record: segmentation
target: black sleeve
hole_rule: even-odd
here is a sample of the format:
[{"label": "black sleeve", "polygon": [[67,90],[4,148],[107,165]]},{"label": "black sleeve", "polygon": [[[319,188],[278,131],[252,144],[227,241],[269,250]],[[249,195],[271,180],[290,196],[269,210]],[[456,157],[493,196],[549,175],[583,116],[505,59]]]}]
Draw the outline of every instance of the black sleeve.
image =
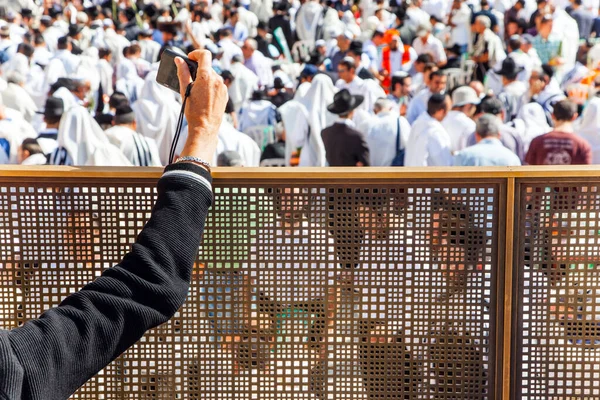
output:
[{"label": "black sleeve", "polygon": [[46,312],[38,319],[27,322],[24,326],[8,332],[12,360],[18,361],[22,376],[20,400],[65,400],[83,384],[137,341],[148,330],[169,320],[183,303],[187,295],[192,268],[196,258],[207,214],[212,201],[211,177],[204,169],[189,163],[179,163],[167,167],[163,176],[158,183],[158,197],[150,219],[141,232],[131,250],[118,265],[107,270],[96,280],[68,297],[57,307]]},{"label": "black sleeve", "polygon": [[359,161],[365,166],[370,166],[370,154],[367,142],[366,143],[365,137],[361,134],[357,136],[357,144],[358,148],[357,157],[357,162]]},{"label": "black sleeve", "polygon": [[233,113],[235,110],[233,100],[232,102],[231,98],[228,98],[227,105],[226,103],[225,113],[228,114]]}]

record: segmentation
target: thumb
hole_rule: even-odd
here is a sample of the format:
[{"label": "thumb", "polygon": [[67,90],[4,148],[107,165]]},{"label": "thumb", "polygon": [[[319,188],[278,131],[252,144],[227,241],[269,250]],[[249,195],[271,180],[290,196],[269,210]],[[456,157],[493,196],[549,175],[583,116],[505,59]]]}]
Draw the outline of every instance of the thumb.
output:
[{"label": "thumb", "polygon": [[181,57],[177,57],[174,59],[177,69],[177,73],[179,81],[180,92],[181,98],[185,97],[186,87],[192,82],[191,75],[189,69],[187,65]]}]

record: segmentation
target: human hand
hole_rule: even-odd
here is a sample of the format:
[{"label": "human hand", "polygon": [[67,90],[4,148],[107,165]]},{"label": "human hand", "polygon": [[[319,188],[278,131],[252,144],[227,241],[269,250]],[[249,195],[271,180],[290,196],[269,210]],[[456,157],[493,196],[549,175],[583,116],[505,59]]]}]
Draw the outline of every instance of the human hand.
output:
[{"label": "human hand", "polygon": [[[209,51],[203,50],[197,50],[188,54],[189,59],[198,62],[198,68],[195,80],[186,103],[185,114],[188,124],[188,138],[180,156],[194,156],[210,162],[214,156],[218,140],[218,133],[228,99],[227,89],[222,79],[212,68],[212,57]],[[182,99],[185,95],[186,90],[192,80],[188,65],[178,56],[175,60],[177,68]]]}]

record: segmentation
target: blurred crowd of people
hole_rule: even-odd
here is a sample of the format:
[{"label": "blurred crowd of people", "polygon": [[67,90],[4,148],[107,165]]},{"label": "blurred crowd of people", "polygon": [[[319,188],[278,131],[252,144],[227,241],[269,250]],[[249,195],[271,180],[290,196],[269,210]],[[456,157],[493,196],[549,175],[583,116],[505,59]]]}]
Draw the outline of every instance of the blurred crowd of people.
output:
[{"label": "blurred crowd of people", "polygon": [[[19,0],[0,5],[0,163],[129,166],[159,166],[169,164],[169,154],[181,107],[180,95],[155,82],[162,52],[168,48],[185,54],[200,47],[212,52],[213,66],[227,85],[230,97],[219,135],[219,145],[212,164],[226,166],[442,166],[573,164],[600,163],[600,101],[595,89],[600,71],[600,46],[593,43],[600,28],[600,0],[210,0],[203,1],[181,0]],[[188,129],[184,120],[180,148]]]}]

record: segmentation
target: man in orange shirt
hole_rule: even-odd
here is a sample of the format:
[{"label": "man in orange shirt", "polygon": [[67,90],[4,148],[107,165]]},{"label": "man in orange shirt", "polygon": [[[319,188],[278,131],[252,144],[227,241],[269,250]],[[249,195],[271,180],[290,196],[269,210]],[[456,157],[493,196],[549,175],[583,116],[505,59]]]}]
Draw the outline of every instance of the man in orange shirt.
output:
[{"label": "man in orange shirt", "polygon": [[380,80],[382,82],[382,86],[388,93],[391,83],[391,76],[400,71],[404,72],[408,72],[411,68],[418,56],[415,50],[409,45],[403,44],[399,35],[392,36],[388,46],[384,48],[381,55]]}]

